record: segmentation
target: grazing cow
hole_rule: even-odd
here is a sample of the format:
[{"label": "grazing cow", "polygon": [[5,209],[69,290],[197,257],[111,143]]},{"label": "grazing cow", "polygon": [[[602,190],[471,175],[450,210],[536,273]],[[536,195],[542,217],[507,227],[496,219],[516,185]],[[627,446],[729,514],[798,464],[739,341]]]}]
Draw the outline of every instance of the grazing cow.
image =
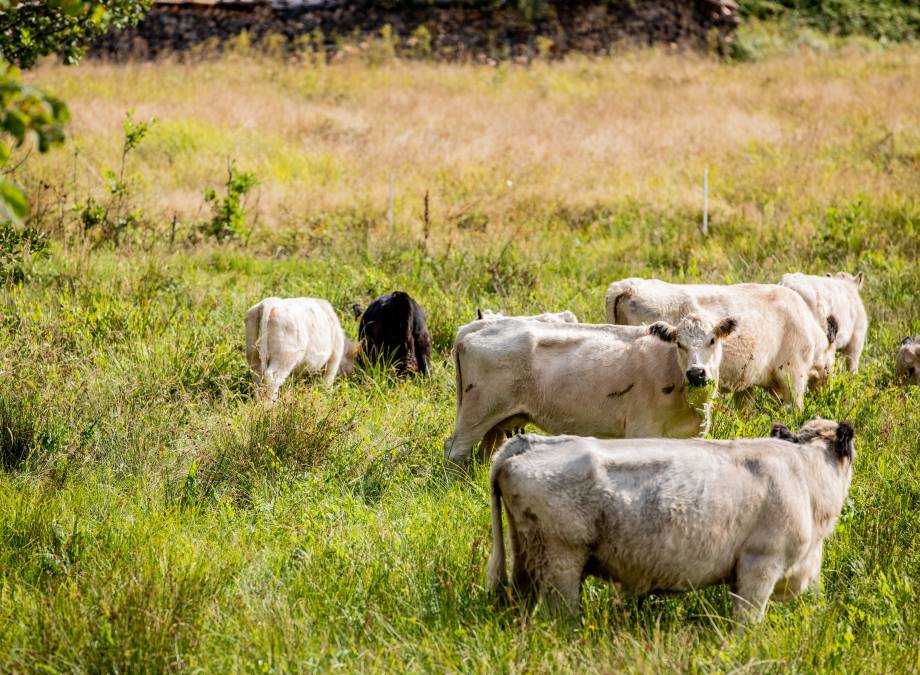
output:
[{"label": "grazing cow", "polygon": [[901,343],[897,354],[896,365],[896,369],[898,376],[910,383],[920,385],[920,335],[905,338]]},{"label": "grazing cow", "polygon": [[527,434],[507,441],[495,456],[490,475],[493,545],[486,581],[492,591],[506,581],[502,502],[507,513],[513,563],[512,582],[516,590],[528,597],[534,592],[551,605],[564,604],[573,611],[579,606],[581,580],[589,574],[620,584],[622,589],[636,595],[659,592],[689,591],[721,583],[731,584],[735,618],[761,618],[768,599],[785,600],[799,594],[820,576],[823,541],[832,533],[848,493],[854,457],[853,428],[848,424],[815,418],[795,434],[776,424],[770,438],[725,440],[669,439],[605,440],[572,436],[544,437]]},{"label": "grazing cow", "polygon": [[338,317],[332,307],[326,300],[313,298],[283,298],[270,297],[249,308],[246,317],[246,356],[253,373],[257,396],[273,401],[277,400],[278,390],[291,373],[305,371],[323,371],[325,384],[331,385],[337,373],[350,374],[357,350],[356,346],[345,338]]},{"label": "grazing cow", "polygon": [[722,339],[733,332],[736,322],[729,317],[716,324],[691,314],[674,327],[662,322],[643,327],[538,322],[511,318],[498,321],[481,321],[459,328],[453,351],[456,381],[457,418],[454,433],[444,443],[445,463],[456,467],[466,463],[474,446],[482,439],[481,456],[487,457],[501,439],[502,432],[522,427],[528,421],[549,432],[614,437],[672,436],[685,438],[708,430],[710,402],[715,389],[704,385],[718,381]]},{"label": "grazing cow", "polygon": [[561,323],[578,323],[578,320],[572,311],[566,310],[559,312],[550,312],[533,315],[523,315],[508,317],[502,312],[493,312],[490,310],[486,309],[477,311],[477,320],[490,320],[506,318],[515,318],[519,319]]},{"label": "grazing cow", "polygon": [[360,317],[359,330],[359,339],[364,357],[370,359],[391,358],[398,374],[415,371],[425,375],[429,375],[431,354],[431,341],[422,307],[409,295],[401,291],[396,291],[376,299],[363,311],[358,304],[352,305],[356,320]]},{"label": "grazing cow", "polygon": [[823,326],[829,316],[835,317],[838,327],[835,339],[836,349],[843,353],[847,368],[852,372],[857,371],[868,327],[868,317],[860,296],[860,290],[863,280],[862,272],[855,275],[844,272],[840,272],[834,275],[828,274],[824,276],[808,275],[800,273],[789,273],[782,276],[781,285],[794,291],[801,296],[811,311],[815,319]]},{"label": "grazing cow", "polygon": [[835,351],[834,342],[838,327],[836,317],[828,317],[826,329],[816,321],[802,298],[795,292],[782,286],[761,284],[713,285],[673,284],[657,280],[630,278],[609,285],[606,295],[607,320],[616,324],[639,325],[660,320],[676,323],[688,313],[701,313],[716,316],[731,315],[737,319],[738,328],[725,343],[720,385],[729,391],[743,391],[755,386],[767,387],[787,403],[803,405],[804,391],[809,383],[824,383],[832,372]]}]

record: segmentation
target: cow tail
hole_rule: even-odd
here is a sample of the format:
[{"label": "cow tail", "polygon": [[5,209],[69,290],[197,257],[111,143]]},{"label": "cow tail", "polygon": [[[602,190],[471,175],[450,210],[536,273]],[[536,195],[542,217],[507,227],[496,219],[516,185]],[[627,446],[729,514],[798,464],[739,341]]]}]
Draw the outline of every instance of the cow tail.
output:
[{"label": "cow tail", "polygon": [[262,370],[261,376],[264,376],[268,366],[268,322],[271,311],[274,307],[273,299],[266,299],[261,306],[259,319],[260,325],[258,339],[258,345],[259,357]]},{"label": "cow tail", "polygon": [[627,286],[621,290],[613,297],[607,299],[608,307],[609,309],[612,303],[612,312],[608,312],[608,319],[610,314],[612,314],[613,324],[620,324],[621,321],[618,310],[619,306],[621,300],[633,294],[634,289],[630,286]]},{"label": "cow tail", "polygon": [[455,370],[456,411],[456,413],[459,417],[462,401],[462,397],[463,389],[461,369],[459,354],[459,343],[455,343],[452,352]]},{"label": "cow tail", "polygon": [[493,544],[492,551],[487,568],[486,582],[489,591],[495,591],[506,582],[506,558],[502,518],[502,497],[497,478],[502,465],[501,457],[496,457],[490,473],[491,509],[491,520]]}]

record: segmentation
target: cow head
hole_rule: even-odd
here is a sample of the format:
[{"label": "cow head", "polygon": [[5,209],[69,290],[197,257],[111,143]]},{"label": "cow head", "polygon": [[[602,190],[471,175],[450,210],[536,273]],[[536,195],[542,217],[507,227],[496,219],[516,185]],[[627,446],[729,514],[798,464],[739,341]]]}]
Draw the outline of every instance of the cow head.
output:
[{"label": "cow head", "polygon": [[771,437],[797,444],[805,445],[816,443],[823,447],[830,457],[844,466],[849,474],[856,455],[854,441],[855,432],[852,425],[845,421],[839,423],[834,421],[820,418],[815,418],[801,427],[798,433],[791,432],[784,424],[774,424],[771,431]]},{"label": "cow head", "polygon": [[850,282],[854,284],[858,290],[860,289],[864,280],[863,273],[859,272],[854,275],[847,272],[839,272],[835,274],[827,273],[826,276]]},{"label": "cow head", "polygon": [[899,377],[909,383],[920,385],[920,335],[912,337],[907,337],[902,341],[897,354],[896,363],[896,371]]},{"label": "cow head", "polygon": [[649,333],[666,342],[674,343],[677,348],[678,363],[685,374],[686,380],[691,387],[698,387],[710,383],[717,383],[722,359],[722,340],[733,333],[737,326],[737,321],[730,316],[716,323],[698,314],[688,314],[676,326],[660,321],[649,325]]},{"label": "cow head", "polygon": [[346,339],[344,352],[339,367],[339,371],[342,375],[349,376],[354,372],[357,359],[361,351],[361,342],[354,343]]}]

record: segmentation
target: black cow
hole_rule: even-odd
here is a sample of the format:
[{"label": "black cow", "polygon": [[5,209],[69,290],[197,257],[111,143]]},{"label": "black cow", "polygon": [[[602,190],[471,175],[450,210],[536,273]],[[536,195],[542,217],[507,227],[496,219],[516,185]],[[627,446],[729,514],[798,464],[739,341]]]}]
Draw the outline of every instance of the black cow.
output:
[{"label": "black cow", "polygon": [[397,373],[417,372],[427,376],[430,369],[431,341],[422,307],[406,292],[396,291],[376,299],[364,311],[358,304],[352,305],[356,319],[360,317],[359,332],[362,358],[373,360],[392,357]]}]

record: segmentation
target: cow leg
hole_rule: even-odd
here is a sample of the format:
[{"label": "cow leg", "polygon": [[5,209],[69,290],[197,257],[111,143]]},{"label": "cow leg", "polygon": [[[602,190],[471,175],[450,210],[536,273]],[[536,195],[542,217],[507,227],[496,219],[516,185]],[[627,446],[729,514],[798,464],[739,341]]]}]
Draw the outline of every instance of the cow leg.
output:
[{"label": "cow leg", "polygon": [[759,621],[763,616],[767,602],[781,578],[783,570],[780,562],[774,557],[766,556],[744,555],[738,564],[736,571],[736,585],[733,595],[733,618],[740,623],[749,620]]},{"label": "cow leg", "polygon": [[462,411],[458,415],[455,431],[444,443],[444,458],[446,463],[461,466],[468,464],[472,448],[498,424],[502,421],[503,417],[480,420],[475,423],[471,424],[465,419],[469,416]]},{"label": "cow leg", "polygon": [[543,561],[543,573],[540,580],[540,596],[547,606],[553,609],[566,609],[570,612],[574,613],[578,611],[581,592],[581,583],[587,555],[573,551],[567,547],[548,543],[545,550],[545,557]]},{"label": "cow leg", "polygon": [[797,370],[801,375],[788,372],[776,378],[773,390],[776,395],[787,405],[792,405],[800,409],[804,403],[804,393],[807,386],[808,377],[804,373],[808,370],[803,367]]},{"label": "cow leg", "polygon": [[266,397],[273,403],[277,400],[279,389],[290,375],[295,369],[297,364],[297,359],[296,355],[286,354],[282,354],[277,356],[272,355],[271,362],[265,370],[263,376],[266,393]]},{"label": "cow leg", "polygon": [[505,433],[497,427],[494,427],[487,432],[480,442],[479,447],[479,459],[481,463],[487,462],[505,437]]},{"label": "cow leg", "polygon": [[857,372],[863,347],[863,340],[858,340],[854,335],[844,352],[844,356],[846,367],[850,372]]},{"label": "cow leg", "polygon": [[343,357],[344,343],[336,351],[335,349],[324,367],[324,383],[327,387],[331,387],[338,372]]},{"label": "cow leg", "polygon": [[771,596],[773,600],[786,601],[804,592],[815,580],[819,578],[823,551],[820,542],[791,572],[776,585]]}]

